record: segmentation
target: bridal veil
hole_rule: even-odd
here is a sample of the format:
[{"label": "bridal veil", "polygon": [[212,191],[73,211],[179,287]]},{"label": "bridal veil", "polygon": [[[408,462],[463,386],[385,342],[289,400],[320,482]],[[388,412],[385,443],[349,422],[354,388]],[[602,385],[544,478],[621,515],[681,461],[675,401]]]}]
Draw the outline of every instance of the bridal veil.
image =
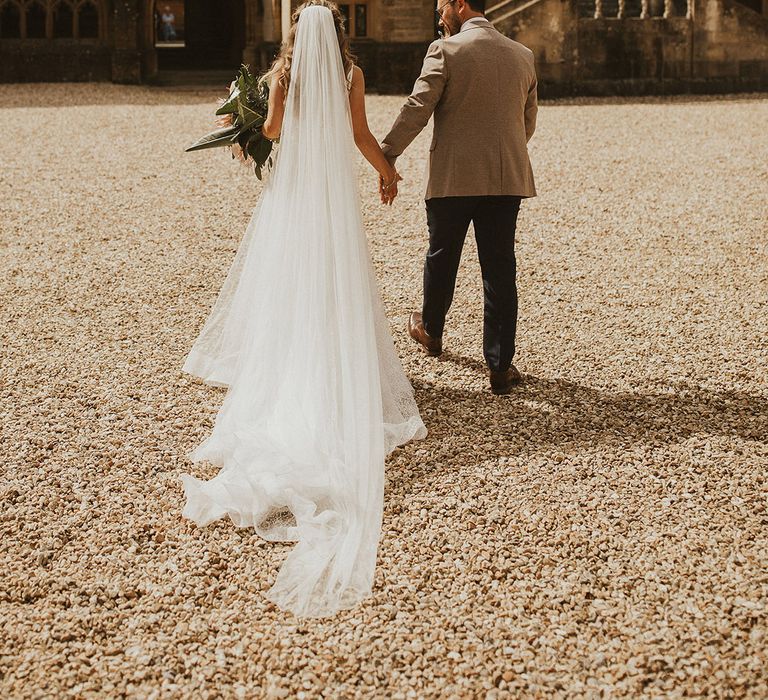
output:
[{"label": "bridal veil", "polygon": [[186,502],[183,514],[201,526],[227,515],[237,526],[254,528],[266,540],[295,542],[267,596],[281,608],[303,617],[326,616],[355,605],[371,594],[382,521],[384,459],[395,446],[426,435],[409,383],[396,354],[374,276],[362,223],[348,94],[332,13],[323,6],[308,6],[299,16],[279,151],[273,171],[256,206],[214,306],[182,368],[212,385],[228,387],[210,436],[188,455],[193,462],[208,461],[222,468],[209,482],[182,473]]}]

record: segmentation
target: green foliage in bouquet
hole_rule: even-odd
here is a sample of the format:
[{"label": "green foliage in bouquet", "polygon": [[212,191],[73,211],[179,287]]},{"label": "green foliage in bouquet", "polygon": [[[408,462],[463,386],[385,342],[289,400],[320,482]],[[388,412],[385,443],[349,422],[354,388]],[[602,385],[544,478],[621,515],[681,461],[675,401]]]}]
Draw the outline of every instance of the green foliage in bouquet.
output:
[{"label": "green foliage in bouquet", "polygon": [[204,136],[184,150],[192,151],[222,146],[233,148],[233,159],[237,150],[241,151],[243,160],[248,159],[253,162],[255,174],[261,180],[264,168],[271,168],[273,164],[272,154],[273,142],[262,135],[261,129],[266,119],[268,109],[269,91],[268,85],[254,76],[246,65],[242,64],[236,77],[231,86],[229,96],[214,113],[220,117],[217,121],[222,127]]}]

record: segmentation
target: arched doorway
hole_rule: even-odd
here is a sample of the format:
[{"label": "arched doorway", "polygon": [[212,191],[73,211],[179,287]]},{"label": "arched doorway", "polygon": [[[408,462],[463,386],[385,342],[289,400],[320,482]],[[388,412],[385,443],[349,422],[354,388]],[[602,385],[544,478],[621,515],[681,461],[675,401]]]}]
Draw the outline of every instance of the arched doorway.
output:
[{"label": "arched doorway", "polygon": [[150,77],[169,71],[207,71],[226,70],[235,72],[242,59],[246,36],[245,0],[167,0],[147,0],[145,6],[146,14],[144,20],[144,77]]}]

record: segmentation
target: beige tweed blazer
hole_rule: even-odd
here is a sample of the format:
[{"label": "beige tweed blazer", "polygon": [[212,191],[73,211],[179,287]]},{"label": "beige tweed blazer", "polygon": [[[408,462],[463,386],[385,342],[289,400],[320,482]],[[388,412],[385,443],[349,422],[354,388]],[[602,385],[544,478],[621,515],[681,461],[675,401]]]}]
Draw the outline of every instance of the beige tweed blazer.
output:
[{"label": "beige tweed blazer", "polygon": [[457,34],[434,42],[429,46],[420,75],[391,130],[383,140],[382,149],[392,163],[423,129],[434,113],[434,128],[427,168],[425,198],[476,195],[516,195],[532,198],[536,193],[527,145],[535,129],[537,110],[537,83],[533,53],[527,48],[503,35],[485,18],[473,23]]}]

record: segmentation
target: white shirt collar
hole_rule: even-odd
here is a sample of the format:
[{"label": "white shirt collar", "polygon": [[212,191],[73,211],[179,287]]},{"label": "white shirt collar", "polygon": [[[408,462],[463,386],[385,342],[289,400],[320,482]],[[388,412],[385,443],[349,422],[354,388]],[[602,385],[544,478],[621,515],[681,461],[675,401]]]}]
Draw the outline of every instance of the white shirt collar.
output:
[{"label": "white shirt collar", "polygon": [[460,31],[464,31],[473,27],[474,26],[483,26],[490,22],[486,17],[474,17],[465,21],[461,26]]}]

